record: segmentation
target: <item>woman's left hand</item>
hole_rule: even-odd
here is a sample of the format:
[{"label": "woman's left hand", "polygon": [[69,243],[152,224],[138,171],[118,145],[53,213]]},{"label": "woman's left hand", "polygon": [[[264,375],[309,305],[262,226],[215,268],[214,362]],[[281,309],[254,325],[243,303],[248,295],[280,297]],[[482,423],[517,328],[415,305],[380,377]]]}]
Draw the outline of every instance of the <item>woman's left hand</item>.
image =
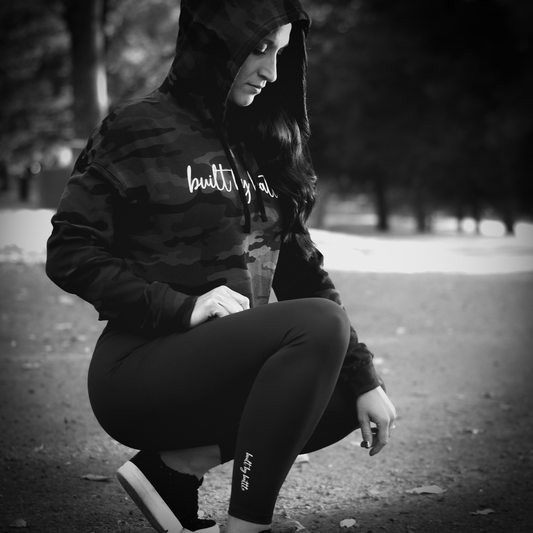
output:
[{"label": "woman's left hand", "polygon": [[[357,413],[363,438],[363,442],[361,446],[371,449],[370,454],[372,456],[380,452],[383,447],[387,444],[390,437],[390,433],[396,416],[396,410],[382,387],[378,387],[365,393],[358,397],[357,402]],[[375,422],[377,431],[374,435],[369,422]]]}]

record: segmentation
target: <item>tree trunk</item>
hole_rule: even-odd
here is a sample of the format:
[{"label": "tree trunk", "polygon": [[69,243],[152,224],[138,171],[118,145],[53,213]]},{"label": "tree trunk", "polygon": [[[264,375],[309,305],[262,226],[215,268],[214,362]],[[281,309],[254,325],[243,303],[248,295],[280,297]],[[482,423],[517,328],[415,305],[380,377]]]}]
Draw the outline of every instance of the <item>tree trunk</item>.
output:
[{"label": "tree trunk", "polygon": [[499,166],[500,182],[500,186],[496,197],[492,199],[493,204],[500,213],[505,229],[507,235],[514,235],[515,231],[516,215],[516,207],[517,193],[515,180],[517,169],[517,158],[518,154],[517,147],[519,143],[520,135],[520,131],[516,123],[506,121],[500,117],[496,123],[493,141],[497,152]]},{"label": "tree trunk", "polygon": [[509,197],[503,198],[502,215],[503,222],[505,229],[506,235],[511,236],[515,235],[515,226],[516,218],[514,204],[513,199]]},{"label": "tree trunk", "polygon": [[320,229],[325,229],[326,217],[328,213],[328,205],[329,199],[333,191],[333,187],[329,179],[320,180],[318,190],[318,197],[309,222],[310,226]]},{"label": "tree trunk", "polygon": [[71,37],[72,74],[71,75],[74,99],[74,129],[76,139],[87,139],[94,129],[108,112],[107,81],[105,63],[105,43],[103,27],[104,11],[104,0],[65,0],[65,17]]},{"label": "tree trunk", "polygon": [[389,207],[387,197],[386,177],[382,175],[377,175],[373,181],[375,196],[376,209],[378,220],[377,229],[382,232],[387,232],[390,230],[389,221]]},{"label": "tree trunk", "polygon": [[470,203],[471,215],[475,222],[475,232],[477,235],[481,235],[482,208],[481,200],[475,196],[470,197]]},{"label": "tree trunk", "polygon": [[461,199],[456,199],[455,205],[455,209],[456,229],[457,233],[460,234],[464,233],[463,226],[463,221],[465,217],[465,212],[464,205]]},{"label": "tree trunk", "polygon": [[422,182],[418,179],[414,179],[412,187],[413,203],[413,209],[415,217],[417,230],[420,233],[426,233],[431,230],[431,226],[427,206],[426,194]]},{"label": "tree trunk", "polygon": [[516,220],[515,196],[514,170],[515,172],[512,150],[508,145],[502,143],[499,149],[501,181],[501,188],[499,198],[496,199],[496,205],[500,212],[505,229],[506,235],[514,235],[514,228]]}]

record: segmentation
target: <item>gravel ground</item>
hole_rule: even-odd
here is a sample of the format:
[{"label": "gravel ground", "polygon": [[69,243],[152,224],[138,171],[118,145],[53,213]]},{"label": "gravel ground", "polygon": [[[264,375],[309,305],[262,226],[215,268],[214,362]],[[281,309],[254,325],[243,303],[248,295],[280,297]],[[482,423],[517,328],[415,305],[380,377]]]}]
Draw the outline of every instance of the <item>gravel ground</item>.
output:
[{"label": "gravel ground", "polygon": [[[531,423],[533,362],[530,348],[533,335],[533,248],[532,225],[521,224],[516,238],[482,238],[471,235],[365,237],[313,230],[313,237],[323,252],[356,330],[376,355],[375,363],[400,414],[391,444],[373,459],[359,446],[359,432],[295,465],[281,492],[276,511],[275,532],[445,532],[530,533],[533,529],[533,428]],[[92,348],[102,328],[92,307],[64,293],[47,280],[42,264],[52,211],[43,209],[7,209],[0,203],[0,391],[0,531],[14,531],[17,527],[35,532],[151,532],[151,528],[119,486],[113,473],[133,452],[103,434],[90,411],[85,383]],[[231,465],[222,465],[207,476],[202,493],[202,510],[224,526]]]},{"label": "gravel ground", "polygon": [[[295,465],[282,490],[276,511],[275,531],[344,532],[449,532],[530,533],[533,525],[533,428],[531,423],[533,363],[531,353],[533,305],[533,274],[528,272],[492,275],[426,273],[410,274],[332,271],[356,330],[376,353],[376,362],[400,415],[392,442],[380,455],[370,458],[360,446],[357,432],[335,445],[310,455],[310,462]],[[115,481],[114,471],[133,453],[104,434],[95,421],[88,404],[85,382],[92,347],[102,327],[90,306],[66,294],[46,280],[41,262],[20,262],[21,256],[1,261],[0,348],[0,531],[13,531],[18,527],[37,533],[116,532],[141,533],[152,529]],[[202,490],[202,510],[224,525],[229,489],[230,464],[211,471]],[[433,487],[434,493],[417,494],[422,487]]]}]

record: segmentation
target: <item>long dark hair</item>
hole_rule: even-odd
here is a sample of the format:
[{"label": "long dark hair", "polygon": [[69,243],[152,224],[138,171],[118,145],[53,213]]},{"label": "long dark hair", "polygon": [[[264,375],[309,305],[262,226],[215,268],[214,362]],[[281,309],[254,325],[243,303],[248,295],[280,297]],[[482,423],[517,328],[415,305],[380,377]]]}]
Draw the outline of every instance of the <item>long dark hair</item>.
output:
[{"label": "long dark hair", "polygon": [[296,241],[305,257],[309,257],[315,249],[307,227],[307,222],[316,201],[316,179],[307,150],[307,141],[310,133],[307,124],[300,124],[292,114],[282,87],[276,83],[268,85],[249,107],[230,105],[227,116],[230,136],[235,140],[243,142],[253,154],[262,173],[267,177],[280,199],[282,214],[282,237],[284,241]]}]

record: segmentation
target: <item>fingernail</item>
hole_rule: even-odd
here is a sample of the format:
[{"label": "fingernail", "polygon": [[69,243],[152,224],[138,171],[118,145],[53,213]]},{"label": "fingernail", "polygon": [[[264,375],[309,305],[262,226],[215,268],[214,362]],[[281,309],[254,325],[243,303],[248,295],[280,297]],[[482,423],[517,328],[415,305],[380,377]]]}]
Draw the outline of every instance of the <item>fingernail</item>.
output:
[{"label": "fingernail", "polygon": [[361,442],[360,446],[364,448],[369,449],[371,447],[370,442],[369,442],[365,440]]}]

